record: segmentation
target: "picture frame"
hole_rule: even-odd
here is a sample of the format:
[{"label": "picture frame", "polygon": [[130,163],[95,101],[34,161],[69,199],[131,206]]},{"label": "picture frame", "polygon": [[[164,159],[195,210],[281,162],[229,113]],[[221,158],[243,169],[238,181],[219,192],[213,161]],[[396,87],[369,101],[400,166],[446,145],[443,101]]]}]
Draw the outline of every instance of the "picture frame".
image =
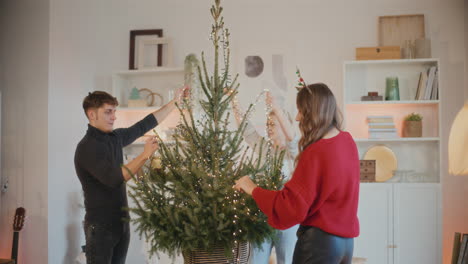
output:
[{"label": "picture frame", "polygon": [[[163,66],[172,66],[172,46],[171,39],[167,38],[160,37],[154,36],[143,36],[138,39],[136,44],[137,46],[135,53],[137,54],[135,59],[136,63],[136,68],[141,70],[146,69],[152,69]],[[162,57],[164,53],[164,57]]]},{"label": "picture frame", "polygon": [[[130,32],[129,65],[129,70],[136,70],[138,66],[138,47],[137,43],[140,38],[146,36],[152,36],[163,37],[163,29],[144,29],[142,30],[131,30]],[[162,66],[163,59],[162,55],[163,51],[163,45],[159,44],[157,47],[157,60],[155,63],[156,66]]]},{"label": "picture frame", "polygon": [[414,41],[417,39],[425,39],[425,21],[424,14],[411,14],[409,15],[379,16],[378,20],[378,35],[379,46],[398,46],[403,47],[406,40]]}]

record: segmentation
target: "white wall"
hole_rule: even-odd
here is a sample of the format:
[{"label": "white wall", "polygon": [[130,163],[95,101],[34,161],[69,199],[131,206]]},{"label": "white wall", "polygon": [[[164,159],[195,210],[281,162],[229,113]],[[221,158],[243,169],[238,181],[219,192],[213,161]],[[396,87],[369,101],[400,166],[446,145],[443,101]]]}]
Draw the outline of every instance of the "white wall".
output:
[{"label": "white wall", "polygon": [[[175,61],[180,65],[185,55],[190,52],[209,51],[208,37],[210,29],[209,9],[212,0],[191,1],[175,0],[110,0],[94,1],[50,0],[50,10],[47,1],[26,1],[2,0],[0,4],[0,27],[9,37],[2,40],[0,83],[3,95],[2,142],[2,175],[10,175],[10,192],[1,197],[0,237],[11,237],[10,224],[14,207],[24,204],[30,217],[22,237],[22,248],[29,254],[22,259],[31,258],[36,263],[47,263],[46,241],[48,237],[48,263],[69,263],[76,256],[83,241],[81,222],[83,211],[79,206],[81,188],[73,167],[73,157],[76,144],[84,134],[87,122],[81,109],[81,100],[90,90],[110,90],[112,72],[128,68],[128,37],[130,29],[163,28],[166,36],[174,38]],[[233,63],[241,64],[243,56],[258,54],[266,56],[279,53],[285,55],[285,73],[291,85],[295,82],[295,66],[300,65],[304,77],[308,82],[322,81],[330,85],[341,103],[342,61],[353,59],[356,46],[377,46],[377,17],[383,15],[424,13],[426,17],[426,35],[432,39],[432,56],[440,58],[444,88],[443,95],[442,123],[443,171],[447,171],[446,151],[448,132],[452,120],[463,102],[464,47],[463,0],[376,0],[339,1],[299,0],[224,1],[226,23],[232,32]],[[468,232],[465,202],[462,196],[468,192],[468,178],[447,175],[442,176],[444,216],[444,264],[449,262],[453,231]],[[241,77],[240,99],[243,103],[251,101],[250,93],[259,93],[262,85]],[[132,240],[128,263],[143,263],[142,245]],[[2,257],[10,245],[1,242],[0,251]],[[47,56],[49,56],[49,86],[47,94]],[[260,124],[263,110],[260,106],[256,117]],[[47,41],[47,23],[50,11],[50,33]],[[292,100],[295,92],[292,88],[288,97]]]},{"label": "white wall", "polygon": [[0,87],[2,94],[2,136],[1,140],[2,176],[9,179],[9,189],[1,198],[0,231],[0,257],[9,258],[11,253],[13,215],[17,207],[25,207],[27,216],[24,228],[20,233],[19,252],[19,263],[47,263],[47,182],[48,178],[47,159],[48,146],[47,137],[48,74],[49,20],[49,4],[47,0],[5,0],[0,2],[0,59],[2,67],[0,69]]},{"label": "white wall", "polygon": [[464,28],[465,44],[464,42],[465,50],[465,96],[465,100],[468,100],[468,1],[466,0],[465,0],[464,5]]}]

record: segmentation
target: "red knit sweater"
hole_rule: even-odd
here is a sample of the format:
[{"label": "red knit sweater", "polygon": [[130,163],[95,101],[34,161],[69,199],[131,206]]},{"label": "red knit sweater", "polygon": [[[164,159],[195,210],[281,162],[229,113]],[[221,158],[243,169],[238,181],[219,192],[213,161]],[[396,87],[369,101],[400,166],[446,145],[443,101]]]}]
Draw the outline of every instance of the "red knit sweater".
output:
[{"label": "red knit sweater", "polygon": [[296,168],[290,181],[286,183],[283,189],[279,191],[266,190],[258,187],[253,190],[252,196],[263,213],[267,215],[269,224],[273,227],[279,229],[286,229],[296,224],[318,227],[324,231],[342,237],[357,237],[359,233],[359,222],[357,216],[358,201],[359,195],[360,173],[358,153],[356,145],[350,134],[346,132],[340,132],[337,136],[326,139],[322,139],[308,146],[303,152]]}]

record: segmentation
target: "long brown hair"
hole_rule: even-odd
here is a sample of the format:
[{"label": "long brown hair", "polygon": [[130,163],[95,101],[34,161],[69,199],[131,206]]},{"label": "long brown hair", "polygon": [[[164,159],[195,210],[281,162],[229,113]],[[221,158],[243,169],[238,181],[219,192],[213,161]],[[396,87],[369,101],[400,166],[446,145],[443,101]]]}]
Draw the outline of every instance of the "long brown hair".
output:
[{"label": "long brown hair", "polygon": [[331,129],[335,128],[341,131],[342,117],[337,105],[336,100],[332,92],[325,83],[317,83],[308,85],[300,90],[297,95],[296,102],[299,113],[302,115],[302,119],[299,124],[302,136],[298,144],[299,154],[296,158],[296,165],[306,147],[324,137]]}]

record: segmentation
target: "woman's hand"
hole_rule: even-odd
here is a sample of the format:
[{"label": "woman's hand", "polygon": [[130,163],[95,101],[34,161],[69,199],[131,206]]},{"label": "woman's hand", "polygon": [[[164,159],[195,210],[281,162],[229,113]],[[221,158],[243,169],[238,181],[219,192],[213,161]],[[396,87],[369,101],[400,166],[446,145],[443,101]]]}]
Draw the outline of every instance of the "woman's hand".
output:
[{"label": "woman's hand", "polygon": [[253,190],[258,186],[251,180],[249,176],[244,176],[238,180],[235,181],[235,185],[232,187],[234,188],[238,191],[243,191],[249,195],[252,195]]},{"label": "woman's hand", "polygon": [[229,96],[235,92],[237,92],[233,89],[228,88],[224,88],[223,91],[225,95]]},{"label": "woman's hand", "polygon": [[274,98],[273,97],[269,91],[266,92],[265,103],[268,105],[273,106],[274,102]]}]

